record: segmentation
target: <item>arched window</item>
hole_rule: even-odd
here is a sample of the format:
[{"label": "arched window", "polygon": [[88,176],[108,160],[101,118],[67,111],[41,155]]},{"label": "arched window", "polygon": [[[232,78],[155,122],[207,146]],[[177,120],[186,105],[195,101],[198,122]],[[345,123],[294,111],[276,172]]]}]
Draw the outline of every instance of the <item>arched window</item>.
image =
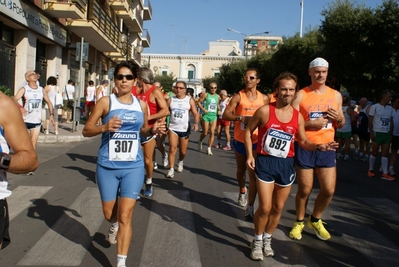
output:
[{"label": "arched window", "polygon": [[196,68],[195,67],[193,64],[189,64],[186,69],[187,69],[188,75],[187,73],[187,78],[190,79],[188,80],[195,79],[196,76],[195,73]]}]

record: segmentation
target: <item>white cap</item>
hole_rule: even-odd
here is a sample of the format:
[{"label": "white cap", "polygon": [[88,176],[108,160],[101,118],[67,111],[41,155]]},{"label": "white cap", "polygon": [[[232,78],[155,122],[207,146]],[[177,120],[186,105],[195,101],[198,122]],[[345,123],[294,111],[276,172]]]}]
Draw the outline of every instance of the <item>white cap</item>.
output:
[{"label": "white cap", "polygon": [[309,65],[309,70],[310,68],[321,67],[327,67],[327,68],[329,67],[329,63],[324,59],[320,57],[316,58],[312,61],[311,61]]},{"label": "white cap", "polygon": [[176,86],[176,82],[175,81],[172,85],[174,88]]}]

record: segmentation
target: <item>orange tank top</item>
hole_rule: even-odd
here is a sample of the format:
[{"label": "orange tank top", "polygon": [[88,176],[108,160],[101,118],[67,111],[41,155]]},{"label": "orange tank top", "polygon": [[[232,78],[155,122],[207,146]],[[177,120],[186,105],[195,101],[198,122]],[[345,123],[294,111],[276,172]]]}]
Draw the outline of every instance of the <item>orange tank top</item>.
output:
[{"label": "orange tank top", "polygon": [[[246,95],[245,90],[242,90],[239,92],[240,96],[240,102],[237,106],[235,110],[235,115],[245,117],[252,117],[256,110],[260,107],[264,105],[263,96],[262,92],[257,91],[257,96],[255,100],[249,100]],[[237,121],[234,128],[234,140],[244,143],[244,139],[246,126],[243,122]],[[255,129],[252,135],[252,143],[254,144],[258,142],[258,129]]]},{"label": "orange tank top", "polygon": [[[312,91],[309,87],[302,88],[303,97],[299,109],[305,121],[313,120],[326,115],[326,111],[327,111],[329,107],[337,109],[338,107],[335,95],[335,90],[328,87],[324,94],[317,94]],[[307,137],[309,140],[317,144],[330,142],[334,140],[335,130],[333,126],[332,121],[329,119],[327,126],[321,129],[313,129],[307,128],[305,129]]]}]

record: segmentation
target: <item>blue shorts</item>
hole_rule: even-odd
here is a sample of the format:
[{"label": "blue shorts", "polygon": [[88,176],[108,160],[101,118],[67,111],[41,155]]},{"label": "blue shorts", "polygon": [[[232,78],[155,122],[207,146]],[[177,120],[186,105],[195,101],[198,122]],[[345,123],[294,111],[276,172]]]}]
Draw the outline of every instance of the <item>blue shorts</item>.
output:
[{"label": "blue shorts", "polygon": [[[234,140],[233,142],[235,151],[238,153],[246,156],[247,155],[246,153],[245,144],[241,142]],[[257,143],[252,145],[252,150],[255,151],[256,151],[257,145]]]},{"label": "blue shorts", "polygon": [[151,135],[147,137],[140,136],[141,144],[142,145],[150,141],[154,138],[156,138],[157,135]]},{"label": "blue shorts", "polygon": [[326,168],[335,167],[336,165],[336,152],[334,151],[324,151],[326,152],[318,151],[309,151],[304,149],[299,146],[297,142],[295,142],[295,164],[302,169],[312,169],[316,167],[321,168]]},{"label": "blue shorts", "polygon": [[294,163],[294,158],[280,158],[271,156],[261,155],[258,154],[255,163],[255,174],[257,179],[263,182],[268,183],[274,183],[282,187],[286,187],[291,185],[295,181],[296,173]]},{"label": "blue shorts", "polygon": [[189,138],[189,137],[191,133],[190,128],[187,128],[189,129],[185,132],[181,132],[175,131],[170,129],[171,132],[175,134],[180,138],[184,138],[185,139]]},{"label": "blue shorts", "polygon": [[107,168],[97,164],[96,173],[96,182],[98,186],[100,192],[101,200],[104,202],[115,200],[118,196],[128,198],[137,199],[140,193],[142,187],[144,174],[144,167],[121,169],[113,169]]},{"label": "blue shorts", "polygon": [[37,128],[41,126],[41,123],[27,123],[25,122],[26,127],[28,130]]}]

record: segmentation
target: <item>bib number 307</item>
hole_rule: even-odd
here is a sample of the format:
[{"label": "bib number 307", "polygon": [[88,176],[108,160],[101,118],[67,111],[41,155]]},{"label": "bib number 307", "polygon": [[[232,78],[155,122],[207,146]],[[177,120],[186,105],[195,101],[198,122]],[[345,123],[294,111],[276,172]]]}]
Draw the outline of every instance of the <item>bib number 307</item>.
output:
[{"label": "bib number 307", "polygon": [[135,161],[137,156],[138,148],[138,136],[139,136],[137,132],[115,132],[110,134],[109,147],[109,161]]}]

